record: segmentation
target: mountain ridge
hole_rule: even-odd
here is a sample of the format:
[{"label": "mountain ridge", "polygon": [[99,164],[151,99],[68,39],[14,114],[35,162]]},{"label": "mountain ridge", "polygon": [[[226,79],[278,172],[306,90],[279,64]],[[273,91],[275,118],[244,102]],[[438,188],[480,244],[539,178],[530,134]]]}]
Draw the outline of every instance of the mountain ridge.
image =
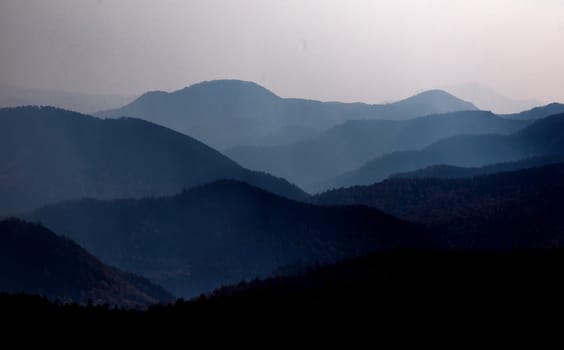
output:
[{"label": "mountain ridge", "polygon": [[546,105],[539,106],[523,111],[517,113],[509,114],[503,114],[502,116],[509,119],[532,120],[536,120],[544,118],[550,115],[560,114],[564,113],[564,104],[554,102]]},{"label": "mountain ridge", "polygon": [[459,135],[440,140],[418,151],[395,152],[373,159],[354,171],[339,176],[330,181],[318,185],[317,190],[356,185],[365,185],[380,181],[394,174],[412,171],[434,165],[452,165],[462,167],[477,167],[506,162],[513,162],[535,157],[557,157],[562,154],[564,139],[562,132],[564,128],[564,114],[558,114],[538,120],[521,130],[509,135]]},{"label": "mountain ridge", "polygon": [[[433,91],[416,95],[394,103],[378,105],[374,104],[326,102],[293,98],[282,98],[256,83],[238,80],[215,80],[195,84],[170,93],[154,92],[140,97],[130,104],[118,109],[97,112],[97,116],[112,117],[131,116],[145,119],[195,137],[214,147],[221,149],[239,145],[252,144],[269,134],[276,133],[289,127],[298,127],[320,131],[349,119],[406,119],[429,114],[448,112],[458,110],[476,110],[475,106],[443,91]],[[296,141],[291,133],[285,133],[286,142]]]},{"label": "mountain ridge", "polygon": [[260,172],[249,171],[217,151],[193,138],[143,120],[131,118],[103,119],[49,107],[22,107],[11,109],[0,109],[0,155],[5,160],[0,166],[0,212],[11,213],[28,210],[50,203],[66,199],[86,197],[103,198],[139,197],[177,192],[185,188],[225,178],[236,178],[291,198],[302,199],[308,196],[302,190],[282,179]]},{"label": "mountain ridge", "polygon": [[432,246],[432,241],[424,230],[379,211],[362,206],[326,208],[287,199],[235,180],[224,180],[210,184],[199,186],[169,197],[106,201],[98,200],[74,200],[48,206],[24,216],[72,238],[105,261],[118,267],[150,278],[180,296],[194,296],[224,284],[267,275],[279,268],[294,263],[312,264],[336,261],[348,256],[361,255],[366,252],[403,246]]},{"label": "mountain ridge", "polygon": [[396,174],[389,178],[440,178],[444,179],[461,178],[465,178],[519,170],[547,165],[564,161],[564,156],[557,157],[535,157],[513,162],[498,163],[481,167],[459,167],[447,165],[435,165],[410,172]]},{"label": "mountain ridge", "polygon": [[480,111],[467,111],[427,116],[406,120],[391,121],[387,120],[349,120],[306,140],[286,145],[265,147],[236,147],[224,151],[227,155],[246,167],[264,171],[283,177],[309,190],[316,189],[310,187],[324,179],[328,179],[359,167],[374,157],[397,151],[403,151],[419,149],[441,139],[463,133],[482,134],[489,133],[510,134],[530,124],[531,121],[503,119],[490,112]]},{"label": "mountain ridge", "polygon": [[57,235],[40,225],[25,222],[15,218],[0,221],[0,256],[2,276],[0,283],[0,292],[19,293],[23,292],[43,295],[53,300],[78,302],[84,304],[88,302],[138,308],[173,299],[172,295],[141,277],[122,272],[101,262],[70,239]]},{"label": "mountain ridge", "polygon": [[442,239],[456,249],[495,249],[500,250],[542,248],[560,248],[564,243],[564,221],[561,213],[564,208],[561,199],[564,194],[564,163],[556,163],[518,170],[464,178],[441,179],[437,178],[393,178],[367,186],[357,186],[328,191],[311,198],[312,203],[327,205],[368,205],[403,219],[422,224],[435,233],[442,235]]}]

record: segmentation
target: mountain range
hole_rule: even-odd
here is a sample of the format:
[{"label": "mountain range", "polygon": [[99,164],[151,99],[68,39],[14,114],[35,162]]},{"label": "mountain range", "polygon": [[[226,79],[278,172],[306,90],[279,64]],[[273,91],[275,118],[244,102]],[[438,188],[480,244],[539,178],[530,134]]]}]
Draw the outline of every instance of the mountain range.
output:
[{"label": "mountain range", "polygon": [[562,155],[564,148],[564,114],[560,114],[541,119],[527,127],[511,135],[460,135],[440,140],[418,151],[412,151],[396,152],[375,158],[356,170],[339,176],[332,180],[318,185],[317,190],[375,183],[395,174],[412,171],[435,165],[452,165],[462,167],[478,167],[497,163],[517,161],[534,157],[553,157]]},{"label": "mountain range", "polygon": [[260,170],[286,178],[306,189],[315,189],[315,185],[357,168],[375,157],[394,152],[420,149],[442,139],[461,134],[511,134],[532,123],[527,120],[510,120],[499,117],[490,112],[476,111],[467,111],[428,116],[406,120],[351,120],[333,127],[322,133],[306,140],[285,145],[265,147],[254,146],[240,146],[226,150],[225,154],[249,169]]},{"label": "mountain range", "polygon": [[222,179],[238,179],[290,198],[302,199],[307,196],[302,190],[284,180],[264,173],[249,171],[210,147],[190,137],[142,120],[130,118],[105,120],[51,107],[22,107],[11,109],[0,109],[0,213],[12,213],[30,210],[46,204],[74,198],[112,198],[141,197],[176,193],[190,187]]},{"label": "mountain range", "polygon": [[290,143],[306,136],[311,135],[348,120],[357,119],[404,119],[433,114],[465,110],[477,110],[475,106],[440,90],[431,90],[395,103],[376,105],[357,103],[324,102],[309,100],[279,97],[272,92],[254,83],[236,80],[217,80],[197,84],[169,93],[161,91],[148,92],[122,108],[99,112],[96,116],[111,117],[119,117],[126,116],[142,118],[194,137],[217,149],[223,149],[239,145],[271,145],[279,143]]},{"label": "mountain range", "polygon": [[379,209],[400,218],[425,225],[445,247],[452,248],[495,249],[500,250],[538,248],[560,248],[564,242],[564,218],[561,214],[564,209],[562,198],[564,194],[564,162],[550,165],[488,175],[454,179],[422,178],[394,178],[368,186],[359,186],[329,191],[311,198],[312,203],[328,205],[365,205]]},{"label": "mountain range", "polygon": [[123,272],[104,264],[68,238],[58,236],[40,225],[28,223],[16,219],[0,220],[0,292],[39,294],[63,302],[69,302],[117,305],[132,308],[146,307],[151,304],[173,300],[172,295],[141,277]]},{"label": "mountain range", "polygon": [[[282,98],[254,83],[222,80],[197,84],[172,93],[149,92],[121,109],[101,112],[95,117],[51,107],[24,107],[0,109],[0,214],[24,218],[0,221],[0,273],[0,292],[40,294],[52,299],[138,308],[172,299],[172,295],[201,300],[229,300],[267,291],[269,295],[294,289],[298,281],[297,300],[307,300],[318,291],[323,299],[339,296],[318,283],[326,275],[331,286],[359,288],[368,268],[376,265],[374,256],[348,263],[342,261],[376,253],[383,257],[423,251],[440,256],[435,250],[468,250],[506,250],[561,247],[564,237],[561,199],[564,194],[564,113],[564,105],[552,104],[513,114],[495,115],[437,89],[386,105],[327,102]],[[416,271],[400,269],[400,276],[434,278],[440,267],[417,266]],[[396,263],[385,260],[376,277],[394,276]],[[337,188],[311,197],[293,182],[312,192]],[[224,149],[225,155],[205,143]],[[252,280],[270,277],[265,283]],[[378,283],[396,282],[377,278]]]},{"label": "mountain range", "polygon": [[406,247],[431,247],[433,243],[428,233],[418,227],[392,217],[377,210],[359,206],[325,208],[290,200],[237,181],[222,181],[194,188],[172,197],[105,201],[95,200],[78,200],[47,206],[26,216],[28,220],[38,221],[50,228],[73,239],[104,261],[121,269],[148,277],[179,296],[194,296],[223,285],[270,274],[282,267],[295,264],[309,266],[322,263],[328,263],[378,250]]},{"label": "mountain range", "polygon": [[535,120],[544,118],[551,115],[562,114],[564,113],[564,104],[558,103],[551,103],[547,105],[539,106],[535,107],[529,110],[525,110],[517,113],[501,115],[505,118],[510,119],[531,120]]},{"label": "mountain range", "polygon": [[435,178],[439,179],[462,178],[467,178],[484,175],[521,170],[522,169],[538,167],[555,163],[564,162],[564,155],[558,156],[549,156],[528,158],[520,161],[499,163],[480,167],[460,167],[448,165],[435,165],[409,172],[394,174],[391,178]]}]

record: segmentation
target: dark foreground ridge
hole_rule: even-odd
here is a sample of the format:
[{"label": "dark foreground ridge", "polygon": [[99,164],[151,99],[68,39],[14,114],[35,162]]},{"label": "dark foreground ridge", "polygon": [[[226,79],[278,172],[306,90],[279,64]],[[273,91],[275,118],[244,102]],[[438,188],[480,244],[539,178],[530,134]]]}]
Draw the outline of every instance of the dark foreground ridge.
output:
[{"label": "dark foreground ridge", "polygon": [[68,238],[59,236],[39,225],[27,223],[17,219],[0,220],[0,292],[8,292],[15,293],[22,292],[42,295],[52,300],[70,302],[118,305],[131,308],[145,307],[155,303],[172,300],[173,296],[158,286],[138,276],[120,271],[103,263]]},{"label": "dark foreground ridge", "polygon": [[[11,327],[25,326],[27,331],[63,329],[78,336],[96,333],[97,340],[105,342],[109,338],[116,338],[129,343],[151,340],[161,343],[176,339],[193,340],[205,337],[208,342],[233,341],[233,335],[251,342],[265,336],[282,341],[304,336],[319,343],[330,343],[336,340],[346,340],[352,344],[363,339],[379,345],[422,345],[429,342],[441,342],[457,348],[469,346],[468,339],[476,341],[487,334],[502,340],[502,344],[521,343],[542,326],[545,336],[534,341],[552,340],[551,332],[557,328],[558,320],[548,323],[550,314],[556,315],[562,308],[564,250],[532,250],[506,253],[467,251],[450,252],[428,251],[404,251],[384,252],[307,272],[297,277],[276,278],[231,286],[191,301],[178,301],[174,304],[151,307],[147,312],[128,311],[98,307],[52,304],[36,297],[11,295],[0,296],[1,319],[10,321]],[[488,337],[488,345],[494,345]]]}]

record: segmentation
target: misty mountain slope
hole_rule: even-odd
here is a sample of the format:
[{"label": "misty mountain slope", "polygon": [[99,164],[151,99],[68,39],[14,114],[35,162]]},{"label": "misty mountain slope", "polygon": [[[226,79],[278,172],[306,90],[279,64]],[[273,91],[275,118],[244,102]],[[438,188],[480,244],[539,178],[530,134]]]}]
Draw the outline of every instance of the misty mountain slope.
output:
[{"label": "misty mountain slope", "polygon": [[426,178],[441,178],[445,179],[460,178],[466,178],[511,171],[515,171],[523,169],[537,167],[557,163],[564,162],[564,155],[560,156],[535,157],[513,162],[499,163],[481,167],[459,167],[447,165],[436,165],[410,172],[394,174],[391,178],[409,178],[413,179],[417,178],[421,179]]},{"label": "misty mountain slope", "polygon": [[305,188],[359,167],[376,156],[396,151],[417,150],[441,139],[460,134],[510,134],[530,124],[529,121],[508,120],[498,117],[490,112],[468,111],[422,117],[409,120],[352,120],[338,125],[309,140],[281,146],[264,147],[238,146],[225,151],[228,156],[244,166],[252,169],[265,171],[285,178]]},{"label": "misty mountain slope", "polygon": [[307,194],[286,181],[263,173],[252,172],[243,168],[225,156],[192,138],[142,120],[129,118],[104,120],[54,108],[23,107],[12,109],[0,109],[0,213],[29,210],[45,204],[66,199],[89,197],[102,198],[136,197],[176,193],[185,188],[225,178],[234,178],[291,198],[302,199]]},{"label": "misty mountain slope", "polygon": [[105,261],[119,267],[148,277],[180,296],[190,296],[245,279],[267,275],[280,267],[298,263],[308,264],[332,261],[377,250],[399,247],[427,247],[431,245],[428,235],[414,226],[367,207],[342,207],[326,208],[289,200],[240,182],[222,181],[186,191],[176,196],[149,199],[104,201],[90,200],[71,201],[45,207],[27,216],[74,239]]},{"label": "misty mountain slope", "polygon": [[463,179],[416,179],[394,178],[368,186],[358,186],[326,192],[312,198],[312,202],[318,204],[343,205],[361,204],[377,208],[403,219],[425,224],[429,229],[437,233],[444,232],[444,241],[448,246],[468,248],[493,248],[502,249],[544,247],[561,247],[564,242],[564,203],[562,199],[564,195],[564,162],[541,167]]},{"label": "misty mountain slope", "polygon": [[121,272],[101,262],[68,238],[58,236],[42,226],[21,221],[17,219],[0,220],[0,288],[0,292],[40,294],[49,298],[84,303],[91,299],[93,303],[138,307],[173,299],[172,295],[141,277]]},{"label": "misty mountain slope", "polygon": [[560,114],[564,113],[564,104],[556,103],[553,103],[543,106],[536,107],[529,110],[523,111],[518,113],[510,114],[503,115],[504,118],[512,119],[527,120],[535,120],[544,118],[553,115]]},{"label": "misty mountain slope", "polygon": [[[351,119],[405,119],[432,114],[464,110],[476,110],[474,106],[442,91],[436,90],[426,92],[398,102],[380,105],[371,105],[360,103],[349,103],[327,102],[289,98],[281,98],[270,91],[254,83],[235,80],[216,80],[193,85],[171,93],[161,92],[148,92],[131,103],[119,109],[99,112],[98,116],[113,117],[128,116],[142,118],[192,136],[216,148],[223,149],[239,145],[272,145],[279,142],[290,143],[312,134]],[[296,136],[292,130],[303,130]],[[277,135],[269,140],[268,135]]]},{"label": "misty mountain slope", "polygon": [[412,171],[435,165],[452,165],[462,167],[478,167],[498,163],[518,161],[534,157],[556,157],[564,155],[564,113],[542,119],[535,122],[531,125],[511,135],[460,135],[438,141],[419,151],[396,152],[376,158],[368,162],[357,170],[347,173],[327,182],[318,185],[317,189],[325,189],[356,185],[365,185],[380,181],[394,174]]},{"label": "misty mountain slope", "polygon": [[466,83],[448,87],[447,86],[446,90],[463,99],[472,103],[482,110],[489,110],[495,113],[504,113],[509,114],[514,113],[518,113],[522,111],[528,110],[536,106],[540,105],[540,102],[535,100],[517,100],[500,94],[489,86],[477,83]]}]

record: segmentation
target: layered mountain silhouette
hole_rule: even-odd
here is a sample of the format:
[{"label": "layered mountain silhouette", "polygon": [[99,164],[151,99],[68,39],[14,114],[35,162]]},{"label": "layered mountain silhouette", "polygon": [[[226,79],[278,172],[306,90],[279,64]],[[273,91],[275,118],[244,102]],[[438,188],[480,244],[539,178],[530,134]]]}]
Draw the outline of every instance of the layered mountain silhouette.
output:
[{"label": "layered mountain silhouette", "polygon": [[325,189],[358,185],[365,185],[380,181],[394,174],[412,171],[435,165],[452,165],[462,167],[478,167],[497,163],[518,161],[534,157],[557,157],[564,154],[564,113],[539,120],[522,130],[510,135],[460,135],[438,141],[418,151],[395,152],[373,159],[358,169],[340,176],[331,181],[317,185],[317,189]]},{"label": "layered mountain silhouette", "polygon": [[71,301],[81,303],[107,304],[129,307],[142,307],[163,301],[170,301],[173,297],[168,292],[141,277],[122,272],[103,263],[69,239],[57,235],[40,225],[27,223],[17,219],[8,219],[0,222],[0,289],[1,293],[25,293],[38,294],[65,302]]},{"label": "layered mountain silhouette", "polygon": [[190,137],[145,121],[131,118],[106,120],[48,107],[23,107],[12,109],[0,109],[0,118],[0,213],[30,210],[46,204],[66,199],[90,197],[106,199],[128,197],[137,197],[177,193],[185,188],[227,178],[238,179],[290,198],[303,199],[306,195],[302,190],[284,180],[262,173],[249,171],[213,149]]},{"label": "layered mountain silhouette", "polygon": [[131,103],[119,109],[100,112],[96,115],[107,117],[117,117],[128,116],[142,118],[192,136],[214,147],[222,149],[238,145],[274,144],[278,142],[289,143],[311,134],[351,119],[404,119],[433,114],[465,110],[476,110],[475,106],[439,90],[428,91],[398,102],[380,105],[373,105],[358,103],[323,102],[310,100],[282,98],[255,83],[235,80],[216,80],[193,85],[171,93],[159,91],[146,93]]},{"label": "layered mountain silhouette", "polygon": [[564,162],[564,155],[561,156],[537,157],[526,159],[520,161],[500,163],[481,167],[459,167],[447,165],[437,165],[409,172],[396,174],[391,177],[395,178],[442,178],[446,179],[453,178],[467,178],[477,176],[513,171],[529,168],[533,168],[550,164]]},{"label": "layered mountain silhouette", "polygon": [[504,118],[513,119],[528,120],[532,120],[541,119],[551,115],[561,114],[564,113],[564,104],[558,103],[553,103],[546,105],[537,107],[517,113],[511,114],[507,114],[503,115]]},{"label": "layered mountain silhouette", "polygon": [[442,114],[398,121],[386,120],[352,120],[336,126],[317,136],[307,140],[286,145],[266,147],[252,146],[238,146],[225,151],[227,155],[244,166],[251,169],[265,171],[285,178],[307,189],[325,179],[329,179],[359,167],[374,157],[397,151],[417,150],[441,139],[461,134],[510,134],[530,124],[530,122],[504,119],[489,112],[475,111]]},{"label": "layered mountain silhouette", "polygon": [[326,208],[289,200],[240,182],[222,181],[191,189],[175,196],[149,199],[104,201],[94,200],[78,200],[45,207],[28,216],[31,220],[38,220],[50,228],[70,237],[105,261],[122,269],[145,275],[179,296],[193,296],[226,284],[269,274],[281,267],[293,264],[312,264],[332,262],[347,257],[365,254],[371,251],[401,247],[430,247],[432,243],[427,233],[414,226],[376,210],[365,207],[342,207]]},{"label": "layered mountain silhouette", "polygon": [[448,87],[444,90],[448,91],[461,98],[472,103],[482,110],[490,110],[496,113],[502,113],[507,114],[518,113],[522,111],[530,109],[541,104],[538,100],[519,100],[502,95],[489,86],[478,83],[465,83]]},{"label": "layered mountain silhouette", "polygon": [[360,186],[344,189],[329,191],[312,198],[313,202],[319,204],[344,205],[361,204],[377,208],[403,219],[424,224],[437,235],[443,235],[441,240],[446,248],[491,248],[498,249],[535,248],[548,248],[561,247],[564,241],[564,203],[562,199],[564,192],[564,162],[541,167],[463,179],[450,179],[420,178],[410,179],[394,178],[369,186]]}]

